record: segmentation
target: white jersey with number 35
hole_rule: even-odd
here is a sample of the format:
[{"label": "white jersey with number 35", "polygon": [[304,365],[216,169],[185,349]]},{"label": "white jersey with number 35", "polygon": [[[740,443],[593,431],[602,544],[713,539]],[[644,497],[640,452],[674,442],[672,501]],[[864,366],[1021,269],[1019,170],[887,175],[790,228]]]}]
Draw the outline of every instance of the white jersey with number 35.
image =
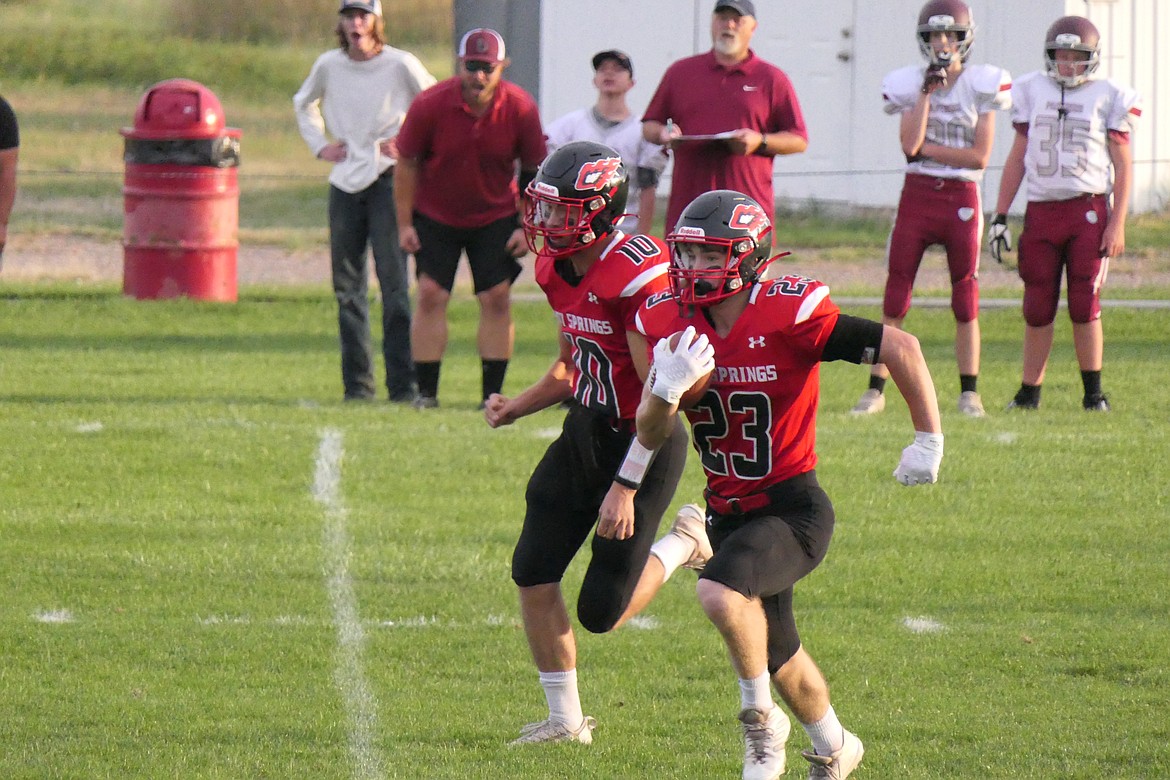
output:
[{"label": "white jersey with number 35", "polygon": [[[970,148],[974,145],[976,125],[980,115],[1011,107],[1011,77],[1007,70],[986,64],[964,66],[957,80],[947,88],[936,90],[930,97],[930,109],[924,142],[959,149]],[[913,109],[920,95],[925,73],[924,66],[909,66],[890,72],[882,81],[884,108],[887,114],[902,114]],[[942,178],[951,178],[977,182],[982,180],[984,170],[955,168],[933,160],[925,159],[907,164],[907,172]]]},{"label": "white jersey with number 35", "polygon": [[1107,79],[1090,80],[1075,88],[1064,88],[1044,72],[1035,70],[1017,80],[1012,89],[1013,108],[1011,117],[1014,125],[1028,125],[1028,141],[1025,156],[1029,201],[1052,201],[1067,200],[1083,194],[1106,194],[1111,188],[1111,162],[1108,146],[1110,133],[1130,134],[1141,112],[1139,95],[1136,91]]}]

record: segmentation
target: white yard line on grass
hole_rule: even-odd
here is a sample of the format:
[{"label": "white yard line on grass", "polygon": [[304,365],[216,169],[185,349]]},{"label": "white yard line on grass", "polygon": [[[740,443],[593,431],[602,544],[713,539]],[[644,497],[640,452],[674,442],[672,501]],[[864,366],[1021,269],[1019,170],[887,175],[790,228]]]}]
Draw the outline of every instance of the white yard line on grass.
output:
[{"label": "white yard line on grass", "polygon": [[362,666],[364,635],[349,569],[350,545],[347,527],[347,512],[342,499],[340,487],[341,468],[344,452],[341,431],[329,428],[322,431],[316,457],[313,497],[324,509],[323,549],[326,563],[326,585],[338,638],[334,678],[342,694],[349,723],[349,746],[356,778],[373,780],[384,777],[382,757],[375,742],[377,718],[377,700],[365,677]]}]

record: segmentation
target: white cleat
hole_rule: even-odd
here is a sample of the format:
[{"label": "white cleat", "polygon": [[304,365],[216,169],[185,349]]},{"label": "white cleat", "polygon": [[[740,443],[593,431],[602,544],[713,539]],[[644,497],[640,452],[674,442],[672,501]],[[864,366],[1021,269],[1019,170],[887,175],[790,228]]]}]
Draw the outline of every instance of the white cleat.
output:
[{"label": "white cleat", "polygon": [[785,744],[790,734],[791,724],[786,714],[778,706],[774,706],[767,714],[757,709],[746,709],[740,712],[738,719],[742,722],[745,744],[745,756],[742,776],[743,780],[776,780],[784,773],[786,766]]},{"label": "white cleat", "polygon": [[810,751],[803,751],[802,756],[811,763],[808,780],[845,780],[861,762],[864,752],[864,747],[860,739],[847,730],[844,733],[844,744],[841,749],[828,756],[820,756]]},{"label": "white cleat", "polygon": [[976,418],[981,418],[987,416],[980,397],[978,393],[974,391],[962,391],[958,400],[958,410],[963,414],[969,417]]},{"label": "white cleat", "polygon": [[886,401],[884,394],[876,389],[870,388],[865,391],[857,403],[851,410],[851,414],[856,415],[861,415],[876,414],[881,412],[885,409]]},{"label": "white cleat", "polygon": [[694,551],[689,559],[683,563],[683,567],[699,571],[703,569],[706,563],[714,554],[706,532],[706,521],[705,514],[697,504],[686,504],[681,507],[670,530],[674,534],[693,541],[695,545]]},{"label": "white cleat", "polygon": [[585,716],[580,726],[575,730],[571,730],[563,723],[549,719],[535,723],[525,725],[521,730],[520,736],[508,744],[515,746],[527,744],[565,742],[576,742],[587,745],[592,743],[592,732],[596,727],[596,720],[589,716]]}]

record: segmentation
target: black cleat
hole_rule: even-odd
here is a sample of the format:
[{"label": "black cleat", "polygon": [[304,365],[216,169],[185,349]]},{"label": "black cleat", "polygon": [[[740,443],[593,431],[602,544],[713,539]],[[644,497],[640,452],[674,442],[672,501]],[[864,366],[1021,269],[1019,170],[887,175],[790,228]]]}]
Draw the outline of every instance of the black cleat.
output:
[{"label": "black cleat", "polygon": [[1111,411],[1111,406],[1106,395],[1098,393],[1093,395],[1088,395],[1083,398],[1083,408],[1087,411],[1097,411],[1106,412]]}]

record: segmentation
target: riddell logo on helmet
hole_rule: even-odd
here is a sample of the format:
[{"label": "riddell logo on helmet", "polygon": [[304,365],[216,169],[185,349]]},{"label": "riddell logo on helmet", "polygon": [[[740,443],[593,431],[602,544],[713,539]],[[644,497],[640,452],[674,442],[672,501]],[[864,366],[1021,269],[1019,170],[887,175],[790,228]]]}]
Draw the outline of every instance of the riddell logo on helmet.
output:
[{"label": "riddell logo on helmet", "polygon": [[539,194],[549,196],[555,198],[559,196],[559,190],[554,186],[545,182],[533,182],[531,186],[534,191]]},{"label": "riddell logo on helmet", "polygon": [[620,158],[604,158],[592,161],[582,165],[574,188],[580,191],[602,191],[608,186],[612,176],[622,164]]}]

